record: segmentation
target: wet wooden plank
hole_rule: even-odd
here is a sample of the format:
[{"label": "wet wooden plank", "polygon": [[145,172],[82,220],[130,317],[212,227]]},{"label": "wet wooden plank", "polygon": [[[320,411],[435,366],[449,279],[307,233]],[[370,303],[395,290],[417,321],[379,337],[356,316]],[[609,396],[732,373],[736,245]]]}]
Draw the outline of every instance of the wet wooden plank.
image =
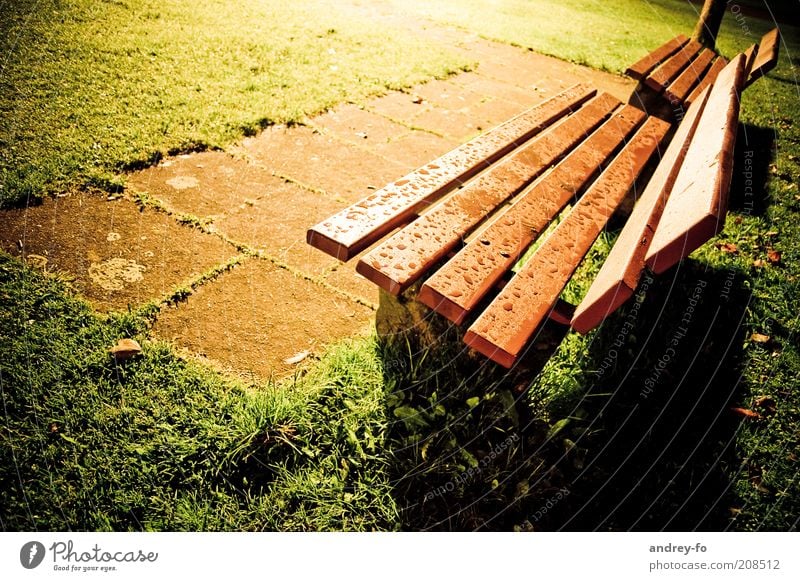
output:
[{"label": "wet wooden plank", "polygon": [[644,57],[631,66],[626,70],[625,74],[637,80],[642,80],[654,69],[665,60],[674,54],[684,45],[688,42],[688,38],[683,35],[679,35]]},{"label": "wet wooden plank", "polygon": [[703,90],[714,82],[718,74],[727,66],[728,62],[725,58],[718,56],[713,62],[706,73],[701,79],[697,86],[695,87],[685,101],[685,107],[688,108],[697,98]]},{"label": "wet wooden plank", "polygon": [[487,293],[514,264],[540,232],[544,231],[552,220],[591,180],[604,164],[643,121],[647,115],[635,107],[627,105],[619,110],[594,133],[550,172],[524,191],[511,207],[494,218],[491,224],[426,281],[417,299],[457,324],[461,323]]},{"label": "wet wooden plank", "polygon": [[307,233],[307,243],[344,262],[398,226],[410,220],[421,209],[486,168],[555,122],[579,107],[596,94],[596,90],[584,84],[578,84],[572,87],[433,161],[309,229]]},{"label": "wet wooden plank", "polygon": [[748,78],[746,84],[748,86],[771,70],[777,65],[780,41],[780,32],[778,28],[774,28],[763,36],[760,42],[757,54],[754,61]]},{"label": "wet wooden plank", "polygon": [[611,251],[581,302],[576,309],[570,324],[576,331],[585,334],[598,325],[632,296],[638,286],[642,274],[645,268],[645,257],[668,196],[672,188],[696,129],[710,89],[706,88],[687,112],[633,210]]},{"label": "wet wooden plank", "polygon": [[723,228],[727,209],[727,197],[732,175],[733,157],[739,110],[739,89],[742,85],[745,62],[744,54],[740,54],[720,73],[712,88],[684,162],[665,206],[646,258],[647,267],[659,274],[671,267],[719,232]]},{"label": "wet wooden plank", "polygon": [[644,81],[646,85],[655,91],[660,92],[667,88],[673,80],[677,78],[684,69],[692,60],[703,47],[697,41],[689,41],[676,53],[656,68],[653,72],[648,75]]},{"label": "wet wooden plank", "polygon": [[651,116],[620,153],[580,199],[568,215],[536,250],[533,255],[478,318],[465,334],[464,342],[504,367],[511,367],[540,324],[554,307],[563,289],[582,260],[655,151],[668,130],[669,124]]},{"label": "wet wooden plank", "polygon": [[748,78],[753,67],[756,57],[758,53],[759,44],[752,44],[745,52],[745,67],[744,74],[745,78]]},{"label": "wet wooden plank", "polygon": [[681,74],[665,89],[664,94],[665,98],[673,104],[682,104],[693,88],[699,81],[710,65],[716,54],[709,49],[703,48],[694,60],[690,62]]},{"label": "wet wooden plank", "polygon": [[500,162],[435,207],[370,251],[357,263],[357,271],[390,293],[397,295],[417,280],[430,268],[461,243],[463,237],[477,225],[496,207],[518,192],[578,144],[620,104],[617,99],[607,94],[600,94],[559,124],[532,140],[522,148]]}]

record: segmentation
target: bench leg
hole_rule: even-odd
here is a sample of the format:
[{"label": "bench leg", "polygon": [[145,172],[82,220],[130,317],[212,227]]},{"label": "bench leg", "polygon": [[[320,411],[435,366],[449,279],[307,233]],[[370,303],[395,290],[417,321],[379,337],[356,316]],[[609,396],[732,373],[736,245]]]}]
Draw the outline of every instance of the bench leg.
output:
[{"label": "bench leg", "polygon": [[436,372],[435,367],[458,366],[461,375],[489,371],[491,375],[518,383],[529,383],[548,361],[570,328],[549,320],[537,334],[537,338],[511,371],[493,363],[469,348],[463,341],[463,336],[470,323],[469,319],[459,327],[415,299],[422,283],[417,283],[396,297],[381,288],[379,296],[379,306],[376,316],[376,330],[383,354],[384,366],[398,370],[415,369],[421,361],[433,366],[428,372]]}]

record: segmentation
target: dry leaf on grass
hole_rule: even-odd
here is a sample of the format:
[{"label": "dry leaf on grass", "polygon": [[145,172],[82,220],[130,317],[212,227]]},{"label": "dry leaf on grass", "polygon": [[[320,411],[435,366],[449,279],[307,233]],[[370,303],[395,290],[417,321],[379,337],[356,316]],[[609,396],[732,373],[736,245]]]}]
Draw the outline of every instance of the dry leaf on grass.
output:
[{"label": "dry leaf on grass", "polygon": [[297,353],[295,355],[284,360],[284,363],[289,365],[296,364],[302,361],[310,355],[310,351],[305,350]]},{"label": "dry leaf on grass", "polygon": [[741,418],[748,419],[761,419],[761,415],[758,413],[744,408],[734,407],[730,409],[733,413]]}]

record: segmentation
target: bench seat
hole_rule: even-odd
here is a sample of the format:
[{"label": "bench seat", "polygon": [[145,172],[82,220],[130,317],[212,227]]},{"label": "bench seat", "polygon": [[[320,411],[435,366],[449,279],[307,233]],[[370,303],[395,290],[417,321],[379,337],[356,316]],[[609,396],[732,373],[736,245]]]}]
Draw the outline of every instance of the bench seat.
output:
[{"label": "bench seat", "polygon": [[[633,295],[646,268],[660,274],[718,233],[725,221],[741,92],[756,75],[763,75],[777,55],[768,47],[754,47],[729,62],[679,36],[628,69],[650,85],[688,104],[688,112],[675,126],[580,83],[426,165],[308,230],[308,243],[344,261],[372,246],[358,261],[356,270],[390,295],[406,294],[458,325],[466,324],[464,343],[505,367],[515,365],[547,317],[586,334]],[[562,300],[562,292],[607,223],[632,189],[643,189],[620,235],[581,303],[575,307]],[[637,183],[649,165],[656,165],[645,186]]]}]

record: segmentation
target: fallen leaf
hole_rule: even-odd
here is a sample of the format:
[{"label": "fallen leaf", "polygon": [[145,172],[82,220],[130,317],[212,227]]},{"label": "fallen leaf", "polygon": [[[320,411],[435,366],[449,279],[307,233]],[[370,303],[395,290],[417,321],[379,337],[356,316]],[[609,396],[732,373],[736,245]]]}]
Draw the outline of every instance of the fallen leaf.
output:
[{"label": "fallen leaf", "polygon": [[781,253],[771,248],[767,249],[767,257],[770,263],[775,264],[779,264],[781,261]]},{"label": "fallen leaf", "polygon": [[762,268],[767,264],[761,259],[757,259],[753,261],[753,266],[757,268]]},{"label": "fallen leaf", "polygon": [[770,340],[770,336],[759,333],[752,333],[750,340],[757,343],[766,343]]},{"label": "fallen leaf", "polygon": [[754,401],[754,407],[758,407],[762,408],[768,414],[772,414],[776,413],[776,402],[772,397],[764,395],[757,397]]},{"label": "fallen leaf", "polygon": [[774,492],[771,488],[764,484],[762,477],[758,476],[750,479],[753,486],[757,491],[763,494],[771,494]]},{"label": "fallen leaf", "polygon": [[142,349],[139,343],[132,339],[124,338],[119,340],[115,346],[109,349],[110,352],[118,362],[130,359],[141,354]]},{"label": "fallen leaf", "polygon": [[734,243],[722,243],[717,245],[717,246],[722,252],[734,254],[738,253],[738,246]]},{"label": "fallen leaf", "polygon": [[761,419],[761,415],[754,411],[742,408],[734,407],[730,408],[731,412],[740,417],[746,419]]},{"label": "fallen leaf", "polygon": [[284,360],[284,363],[291,365],[296,364],[302,361],[310,355],[310,351],[305,350],[297,353],[295,355]]}]

